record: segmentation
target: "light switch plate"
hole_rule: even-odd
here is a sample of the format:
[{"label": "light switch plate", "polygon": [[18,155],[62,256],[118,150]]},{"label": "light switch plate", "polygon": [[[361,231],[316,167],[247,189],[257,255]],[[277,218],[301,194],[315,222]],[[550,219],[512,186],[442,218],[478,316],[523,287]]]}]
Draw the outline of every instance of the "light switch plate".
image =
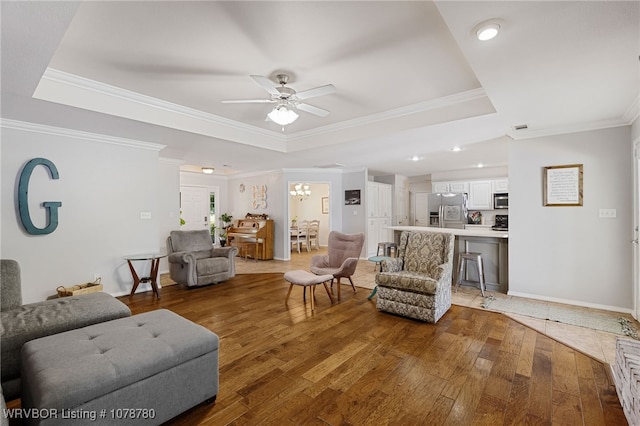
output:
[{"label": "light switch plate", "polygon": [[150,220],[152,217],[151,212],[145,211],[141,211],[140,214],[140,219],[145,220]]},{"label": "light switch plate", "polygon": [[616,218],[617,211],[615,210],[617,209],[599,209],[599,218]]}]

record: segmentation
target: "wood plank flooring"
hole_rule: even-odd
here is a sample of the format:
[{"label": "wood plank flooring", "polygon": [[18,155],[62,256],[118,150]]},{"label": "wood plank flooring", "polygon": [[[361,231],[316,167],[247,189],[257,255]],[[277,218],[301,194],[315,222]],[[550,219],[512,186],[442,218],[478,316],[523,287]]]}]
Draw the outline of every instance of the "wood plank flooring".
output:
[{"label": "wood plank flooring", "polygon": [[366,425],[627,425],[607,366],[500,314],[455,305],[435,326],[377,311],[375,301],[367,301],[369,291],[360,289],[354,294],[349,285],[342,288],[342,302],[331,304],[323,288],[317,290],[315,314],[311,312],[309,300],[303,303],[302,288],[294,287],[287,306],[284,301],[288,288],[280,273],[239,275],[223,284],[192,289],[175,286],[164,287],[159,302],[150,292],[120,298],[135,314],[160,308],[167,308],[215,332],[220,338],[220,390],[216,403],[200,405],[168,422],[173,425]]}]

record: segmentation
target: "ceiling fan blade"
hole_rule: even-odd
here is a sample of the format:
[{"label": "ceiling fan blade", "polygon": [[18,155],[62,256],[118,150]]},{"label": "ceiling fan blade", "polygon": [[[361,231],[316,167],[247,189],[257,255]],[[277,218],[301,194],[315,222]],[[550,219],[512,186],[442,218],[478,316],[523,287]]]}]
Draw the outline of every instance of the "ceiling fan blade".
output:
[{"label": "ceiling fan blade", "polygon": [[251,100],[223,100],[220,102],[228,104],[235,103],[275,103],[276,101],[268,99],[255,99]]},{"label": "ceiling fan blade", "polygon": [[296,108],[303,111],[322,117],[326,117],[329,113],[329,111],[304,103],[298,103],[297,105],[296,103]]},{"label": "ceiling fan blade", "polygon": [[257,75],[251,75],[250,77],[259,85],[269,92],[272,95],[280,96],[280,92],[275,88],[277,87],[274,82],[263,76]]},{"label": "ceiling fan blade", "polygon": [[336,88],[331,84],[321,86],[296,93],[296,97],[301,100],[331,94],[335,92]]}]

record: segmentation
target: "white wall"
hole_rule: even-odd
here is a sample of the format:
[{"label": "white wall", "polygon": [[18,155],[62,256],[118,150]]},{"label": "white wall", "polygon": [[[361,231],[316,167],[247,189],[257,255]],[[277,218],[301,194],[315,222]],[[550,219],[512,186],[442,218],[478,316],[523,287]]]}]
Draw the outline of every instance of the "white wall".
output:
[{"label": "white wall", "polygon": [[[161,218],[169,207],[158,184],[167,183],[164,166],[159,166],[159,145],[138,143],[25,123],[10,122],[5,120],[2,127],[1,186],[2,257],[18,260],[21,268],[23,302],[28,303],[42,300],[56,293],[57,286],[68,286],[92,281],[95,273],[101,273],[105,291],[114,294],[124,294],[130,291],[133,280],[123,255],[158,251],[163,248],[159,229],[166,227],[165,220]],[[29,198],[31,216],[38,227],[44,226],[45,216],[41,205],[42,201],[61,201],[63,206],[59,210],[59,226],[53,233],[45,235],[31,235],[25,232],[16,213],[16,189],[18,176],[26,162],[37,157],[47,158],[54,163],[59,172],[59,180],[51,180],[43,167],[36,167],[30,181]],[[152,213],[152,220],[139,219],[142,211]],[[148,264],[139,265],[141,275],[148,272]]]},{"label": "white wall", "polygon": [[[289,213],[289,184],[297,182],[308,182],[312,184],[327,184],[329,189],[329,215],[322,215],[321,226],[324,222],[328,226],[327,233],[331,230],[337,230],[345,232],[362,232],[365,224],[363,214],[357,217],[362,223],[352,224],[343,222],[344,197],[343,188],[343,179],[353,174],[334,169],[285,169],[280,171],[237,177],[228,180],[228,188],[230,212],[236,219],[244,217],[248,212],[255,213],[267,213],[274,222],[275,239],[274,244],[274,258],[284,260],[290,260],[289,233],[290,220]],[[255,209],[252,205],[252,186],[267,184],[267,209]],[[356,173],[360,188],[364,183],[364,173],[361,171]],[[239,189],[242,183],[246,189],[242,194]],[[325,217],[329,219],[323,221]]]},{"label": "white wall", "polygon": [[[631,136],[630,127],[617,128],[515,141],[509,143],[510,222],[509,227],[509,293],[548,300],[554,300],[581,305],[628,311],[632,308],[632,259],[630,241],[632,233],[632,193]],[[542,207],[543,167],[564,164],[584,164],[584,201],[582,207]],[[617,209],[617,219],[599,219],[600,208]]]},{"label": "white wall", "polygon": [[[179,221],[180,201],[179,197],[180,187],[180,167],[181,161],[172,159],[160,158],[158,166],[158,178],[157,182],[158,190],[156,218],[158,222],[159,244],[161,251],[166,251],[166,240],[171,230],[179,229]],[[160,260],[159,273],[168,273],[168,263],[166,257]]]},{"label": "white wall", "polygon": [[495,167],[490,167],[474,168],[441,172],[435,172],[431,174],[431,182],[447,181],[466,180],[482,179],[500,177],[507,177],[509,169],[507,166],[497,166]]},{"label": "white wall", "polygon": [[[228,184],[228,208],[220,213],[225,212],[233,216],[234,221],[245,217],[247,213],[258,214],[268,214],[269,218],[274,221],[274,258],[278,259],[282,259],[282,250],[284,225],[288,233],[289,227],[286,208],[283,208],[284,191],[282,182],[283,178],[281,172],[270,172],[263,174],[259,174],[237,178],[229,179]],[[267,188],[266,197],[266,209],[260,206],[253,208],[253,186],[260,187],[265,184]],[[244,185],[244,192],[240,192],[240,184]]]}]

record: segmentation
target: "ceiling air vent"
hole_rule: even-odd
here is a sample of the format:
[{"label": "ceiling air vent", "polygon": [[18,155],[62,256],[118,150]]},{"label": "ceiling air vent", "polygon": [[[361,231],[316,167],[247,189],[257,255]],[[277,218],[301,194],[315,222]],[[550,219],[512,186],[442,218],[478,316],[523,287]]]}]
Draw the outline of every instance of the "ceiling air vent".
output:
[{"label": "ceiling air vent", "polygon": [[526,124],[523,124],[519,125],[515,125],[512,127],[515,131],[524,130],[528,129],[528,125]]}]

